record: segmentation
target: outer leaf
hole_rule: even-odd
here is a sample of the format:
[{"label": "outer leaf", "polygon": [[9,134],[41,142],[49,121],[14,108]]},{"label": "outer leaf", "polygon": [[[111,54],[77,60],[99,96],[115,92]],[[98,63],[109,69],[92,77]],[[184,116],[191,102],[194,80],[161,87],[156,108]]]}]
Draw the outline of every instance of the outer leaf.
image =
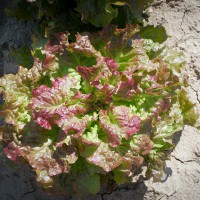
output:
[{"label": "outer leaf", "polygon": [[74,137],[78,137],[84,133],[86,129],[87,125],[92,119],[87,115],[81,118],[79,118],[72,114],[68,114],[64,116],[63,116],[56,122],[58,126],[62,128],[62,129],[65,133],[73,136]]},{"label": "outer leaf", "polygon": [[158,26],[154,27],[153,25],[148,25],[150,26],[147,26],[142,29],[141,30],[139,34],[142,38],[146,39],[150,39],[154,42],[163,43],[167,38],[167,36],[165,28],[162,26]]},{"label": "outer leaf", "polygon": [[199,115],[197,108],[195,108],[195,105],[190,101],[188,96],[186,92],[187,91],[181,90],[183,91],[179,91],[178,95],[179,95],[180,108],[181,108],[183,116],[184,122],[186,124],[192,125],[193,126],[200,127],[200,125],[196,123],[198,122],[196,121],[198,121],[200,116]]},{"label": "outer leaf", "polygon": [[11,50],[9,53],[9,55],[12,61],[12,64],[20,66],[24,66],[26,68],[30,69],[32,67],[33,63],[33,56],[32,58],[31,53],[29,47],[25,46],[26,47],[22,47],[16,50]]},{"label": "outer leaf", "polygon": [[19,1],[21,0],[13,0],[13,3],[11,7],[7,8],[5,8],[4,12],[8,15],[12,17],[16,17],[17,19],[28,20],[34,20],[34,17],[35,11],[31,4],[30,4],[25,0]]},{"label": "outer leaf", "polygon": [[152,141],[150,139],[148,135],[144,135],[140,134],[142,135],[134,135],[131,140],[130,145],[132,150],[137,153],[141,155],[145,155],[148,154],[153,147],[154,145]]},{"label": "outer leaf", "polygon": [[112,151],[108,145],[109,144],[103,143],[101,143],[101,144],[98,148],[94,153],[93,155],[87,158],[87,162],[88,161],[93,164],[103,168],[106,172],[108,172],[117,167],[122,163],[122,158],[119,154],[114,151]]},{"label": "outer leaf", "polygon": [[41,70],[40,66],[35,66],[29,70],[25,69],[22,67],[19,68],[19,72],[15,75],[10,74],[5,76],[0,79],[0,84],[2,91],[4,95],[5,102],[3,107],[2,114],[5,118],[5,121],[9,124],[11,124],[15,126],[17,131],[23,128],[27,122],[29,122],[31,118],[31,114],[28,108],[28,105],[30,101],[31,93],[31,89],[40,78],[41,76]]},{"label": "outer leaf", "polygon": [[54,176],[68,170],[67,169],[65,165],[65,167],[55,160],[52,156],[53,153],[48,146],[50,145],[50,141],[49,141],[42,146],[43,147],[36,147],[32,149],[30,149],[30,151],[27,155],[27,152],[23,152],[24,155],[27,159],[32,167],[39,171],[47,171],[48,175],[50,176]]},{"label": "outer leaf", "polygon": [[107,25],[111,22],[111,20],[117,16],[117,9],[112,8],[110,4],[110,0],[94,1],[96,0],[83,1],[85,0],[76,0],[77,2],[78,7],[76,8],[78,12],[80,12],[82,15],[82,20],[84,23],[88,22],[98,27],[103,27]]},{"label": "outer leaf", "polygon": [[67,32],[68,33],[63,33],[57,34],[49,41],[45,47],[45,49],[44,53],[46,54],[46,58],[42,63],[43,65],[46,69],[50,76],[57,77],[59,77],[70,73],[70,70],[75,69],[79,65],[84,64],[88,64],[86,65],[91,66],[94,62],[95,64],[95,59],[100,56],[100,53],[96,51],[92,45],[90,43],[88,36],[82,36],[79,34],[76,35],[76,40],[74,43],[70,43],[70,46],[68,40],[69,33]]},{"label": "outer leaf", "polygon": [[[120,21],[121,21],[120,17],[122,17],[122,12],[120,8],[121,6],[125,9],[122,11],[126,13],[123,16],[126,23],[133,23],[133,21],[140,22],[142,21],[142,13],[146,6],[147,8],[147,3],[152,2],[149,0],[119,0],[121,1],[115,0],[107,0],[99,1],[101,0],[96,1],[92,0],[86,1],[81,0],[77,0],[77,6],[78,4],[77,11],[82,14],[82,20],[84,23],[89,22],[94,25],[98,27],[103,27],[109,24],[110,24],[111,20],[117,18],[117,19],[113,21],[117,23],[117,24],[121,24]],[[118,9],[120,9],[119,16],[118,15]],[[115,5],[115,7],[113,6],[111,5]]]},{"label": "outer leaf", "polygon": [[31,100],[31,106],[33,110],[33,115],[36,122],[41,126],[48,129],[51,129],[51,124],[54,120],[54,114],[61,108],[64,112],[68,112],[66,106],[65,108],[65,103],[71,102],[70,101],[72,96],[77,92],[80,87],[79,84],[79,80],[76,80],[71,77],[66,76],[62,78],[57,78],[52,84],[52,88],[50,88],[44,85],[40,86],[40,87],[33,90],[33,97]]},{"label": "outer leaf", "polygon": [[114,180],[115,180],[118,185],[119,183],[119,185],[124,183],[128,181],[128,179],[126,175],[124,175],[126,174],[121,171],[117,169],[115,169],[114,172]]},{"label": "outer leaf", "polygon": [[83,193],[89,194],[88,193],[92,194],[96,194],[100,189],[100,177],[96,174],[92,174],[94,175],[84,177],[84,179],[78,180],[75,184],[75,191],[76,189],[79,194],[81,192],[83,196]]},{"label": "outer leaf", "polygon": [[71,138],[67,137],[66,137],[65,141],[60,142],[55,145],[58,147],[58,151],[55,153],[57,157],[59,157],[63,162],[64,163],[74,164],[78,159],[78,154],[77,150],[74,146],[69,144],[66,142],[64,142],[69,139]]},{"label": "outer leaf", "polygon": [[52,180],[49,176],[54,176],[63,172],[67,172],[68,168],[67,163],[62,163],[53,158],[53,151],[48,147],[51,145],[51,141],[49,140],[41,147],[36,147],[32,148],[29,146],[19,146],[21,145],[14,143],[16,142],[9,142],[5,144],[4,149],[5,152],[8,157],[13,160],[20,161],[20,158],[25,158],[33,168],[37,171],[39,176],[38,179],[39,181],[40,179],[43,184],[50,184]]},{"label": "outer leaf", "polygon": [[185,65],[185,57],[183,53],[169,48],[170,47],[165,47],[159,55],[158,57],[162,58],[167,64],[169,64],[168,66],[169,68],[174,70],[178,72],[180,72],[180,71]]},{"label": "outer leaf", "polygon": [[157,130],[156,130],[154,139],[158,139],[159,138],[163,140],[166,139],[171,139],[174,133],[178,131],[182,130],[183,126],[183,116],[182,116],[180,107],[178,103],[174,103],[170,109],[168,114],[170,115],[168,116],[164,116],[162,120],[163,121],[158,121],[155,125]]},{"label": "outer leaf", "polygon": [[131,45],[131,40],[134,34],[138,32],[139,31],[139,27],[136,25],[127,25],[126,29],[117,29],[114,25],[110,25],[106,27],[99,33],[98,39],[95,39],[98,37],[95,35],[92,37],[90,37],[92,43],[96,48],[98,50],[102,53],[103,56],[112,58],[113,59],[117,62],[121,54],[122,56],[132,50]]}]

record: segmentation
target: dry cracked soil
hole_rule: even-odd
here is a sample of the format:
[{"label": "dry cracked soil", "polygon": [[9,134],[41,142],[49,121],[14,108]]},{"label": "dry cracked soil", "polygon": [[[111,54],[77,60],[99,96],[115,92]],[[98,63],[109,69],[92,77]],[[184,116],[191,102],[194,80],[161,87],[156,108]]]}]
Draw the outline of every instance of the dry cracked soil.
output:
[{"label": "dry cracked soil", "polygon": [[[200,131],[189,126],[185,126],[183,130],[176,135],[175,141],[177,145],[171,156],[171,160],[167,161],[167,171],[169,176],[165,182],[153,183],[152,180],[144,180],[136,184],[132,184],[120,187],[110,193],[101,193],[94,196],[86,198],[86,200],[148,200],[200,200]],[[188,91],[193,102],[196,103],[196,107],[200,109],[200,13],[200,0],[157,0],[147,11],[149,16],[148,23],[155,25],[162,25],[166,28],[169,38],[166,42],[169,46],[184,51],[187,63],[186,70],[183,72],[189,76],[189,84]],[[11,167],[5,166],[3,163],[4,157],[1,152],[0,169],[0,200],[59,200],[78,199],[74,197],[67,197],[61,194],[53,195],[48,195],[35,181],[35,175],[28,166],[17,166],[13,164]],[[26,44],[31,45],[31,35],[34,24],[27,22],[21,22],[11,18],[5,17],[3,13],[3,8],[10,2],[5,0],[0,0],[0,75],[7,73],[15,73],[17,69],[10,60],[8,54],[9,50],[18,48]]]}]

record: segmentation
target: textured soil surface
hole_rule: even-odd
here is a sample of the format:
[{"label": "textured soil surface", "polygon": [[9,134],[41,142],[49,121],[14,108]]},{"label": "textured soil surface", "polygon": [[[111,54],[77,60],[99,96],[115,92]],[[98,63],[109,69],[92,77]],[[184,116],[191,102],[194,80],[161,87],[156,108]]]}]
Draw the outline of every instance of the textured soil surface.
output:
[{"label": "textured soil surface", "polygon": [[[161,183],[152,183],[152,180],[144,181],[137,184],[133,184],[126,186],[120,187],[111,193],[104,193],[91,197],[86,198],[86,200],[136,200],[200,200],[200,131],[189,126],[185,126],[183,131],[177,134],[175,140],[177,145],[171,156],[171,160],[167,162],[167,166],[166,170],[169,176],[167,180]],[[189,85],[188,89],[191,99],[196,103],[196,107],[200,109],[200,13],[200,0],[158,0],[148,11],[150,24],[160,24],[166,27],[167,32],[171,37],[165,42],[170,46],[182,50],[185,54],[187,62],[187,66],[184,73],[189,75]],[[49,195],[43,191],[41,187],[36,184],[34,173],[26,166],[15,166],[13,163],[11,168],[3,164],[4,155],[1,155],[0,166],[0,200],[65,200],[72,199],[61,194],[57,195]],[[8,54],[9,50],[13,48],[18,48],[26,44],[30,46],[31,40],[31,31],[34,26],[32,23],[23,22],[19,22],[14,19],[3,16],[3,7],[9,2],[5,0],[0,0],[0,74],[13,72],[14,74],[17,69],[10,60]]]}]

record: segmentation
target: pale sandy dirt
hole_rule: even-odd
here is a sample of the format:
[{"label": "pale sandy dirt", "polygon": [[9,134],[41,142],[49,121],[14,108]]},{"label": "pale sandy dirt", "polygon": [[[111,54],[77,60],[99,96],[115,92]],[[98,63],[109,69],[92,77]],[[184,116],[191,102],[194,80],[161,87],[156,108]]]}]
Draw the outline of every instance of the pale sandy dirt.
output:
[{"label": "pale sandy dirt", "polygon": [[[171,160],[166,162],[170,176],[164,183],[152,183],[152,180],[144,181],[137,184],[131,184],[125,187],[118,188],[111,193],[102,193],[90,198],[86,198],[86,200],[162,200],[200,200],[200,131],[189,126],[185,126],[183,132],[177,134],[176,139],[177,145],[171,156]],[[184,73],[189,75],[189,85],[188,89],[191,99],[195,102],[197,107],[200,108],[200,20],[200,0],[159,0],[148,10],[149,18],[149,24],[160,24],[164,26],[171,37],[165,42],[170,46],[182,50],[185,54],[187,62],[187,66]],[[0,161],[0,200],[62,200],[73,199],[60,195],[49,196],[35,183],[34,174],[29,168],[24,166],[12,168],[5,167]],[[8,55],[8,51],[12,48],[17,48],[25,44],[30,44],[31,30],[34,24],[28,23],[18,22],[12,19],[6,18],[2,15],[2,8],[7,0],[0,0],[0,73],[16,72],[16,67],[11,64]]]}]

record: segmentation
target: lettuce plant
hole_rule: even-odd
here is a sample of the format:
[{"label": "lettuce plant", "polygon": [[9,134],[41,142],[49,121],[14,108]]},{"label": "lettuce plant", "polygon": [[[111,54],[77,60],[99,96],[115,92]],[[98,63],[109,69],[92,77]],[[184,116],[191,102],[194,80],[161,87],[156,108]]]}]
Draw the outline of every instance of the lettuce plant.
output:
[{"label": "lettuce plant", "polygon": [[94,31],[98,30],[97,27],[104,27],[109,24],[112,23],[119,25],[120,27],[124,27],[128,23],[138,23],[143,21],[143,12],[154,0],[76,0],[72,1],[62,0],[12,0],[11,5],[4,10],[7,15],[19,19],[23,20],[30,21],[38,20],[44,35],[49,36],[53,34],[58,32],[67,30],[73,33],[85,31]]},{"label": "lettuce plant", "polygon": [[185,64],[182,54],[167,47],[163,47],[149,39],[143,39],[138,26],[129,25],[124,29],[118,29],[112,24],[97,33],[90,33],[76,34],[76,42],[68,42],[68,33],[61,33],[56,35],[43,47],[33,50],[34,64],[30,70],[19,66],[19,72],[15,75],[11,74],[5,75],[0,80],[0,84],[4,100],[2,111],[6,123],[2,128],[1,134],[3,147],[8,158],[17,162],[28,162],[37,174],[37,179],[43,186],[48,187],[58,182],[60,175],[66,175],[63,185],[80,194],[87,193],[97,194],[101,186],[113,181],[119,184],[131,181],[131,178],[144,166],[148,167],[146,173],[147,177],[153,176],[155,181],[159,181],[164,173],[165,161],[173,148],[172,139],[174,134],[182,129],[184,124],[197,126],[198,115],[184,88],[187,84],[187,78],[180,78],[180,73]]}]

